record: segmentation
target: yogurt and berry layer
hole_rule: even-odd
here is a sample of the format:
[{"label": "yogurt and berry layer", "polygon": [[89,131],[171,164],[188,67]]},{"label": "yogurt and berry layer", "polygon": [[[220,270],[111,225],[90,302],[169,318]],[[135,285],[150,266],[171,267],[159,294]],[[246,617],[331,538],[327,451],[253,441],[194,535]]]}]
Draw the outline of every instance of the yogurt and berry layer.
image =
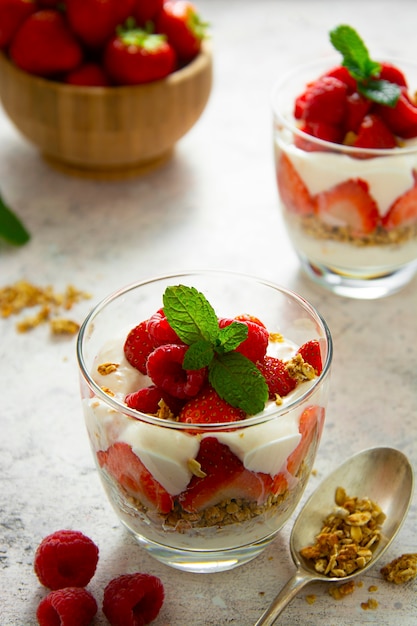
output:
[{"label": "yogurt and berry layer", "polygon": [[[146,529],[147,538],[181,547],[192,547],[192,537],[207,531],[208,547],[213,533],[213,546],[219,546],[218,528],[231,528],[230,536],[224,535],[225,546],[242,545],[242,536],[233,530],[236,524],[246,523],[245,540],[257,540],[279,529],[298,500],[310,473],[324,422],[326,385],[321,382],[322,360],[320,342],[315,339],[298,346],[276,333],[270,333],[261,320],[245,314],[232,319],[218,317],[203,295],[192,288],[181,285],[166,288],[163,307],[120,337],[109,340],[96,356],[91,377],[100,388],[120,406],[118,410],[97,395],[83,399],[88,432],[103,482],[113,504],[128,526],[140,535]],[[123,411],[123,405],[137,412],[136,418]]]},{"label": "yogurt and berry layer", "polygon": [[347,26],[340,26],[329,34],[333,45],[344,55],[342,64],[329,69],[307,84],[295,98],[292,114],[284,120],[278,116],[275,126],[275,150],[278,187],[287,225],[295,247],[309,259],[327,265],[368,270],[399,267],[417,259],[417,103],[404,71],[392,63],[372,61],[364,44],[355,31]]}]

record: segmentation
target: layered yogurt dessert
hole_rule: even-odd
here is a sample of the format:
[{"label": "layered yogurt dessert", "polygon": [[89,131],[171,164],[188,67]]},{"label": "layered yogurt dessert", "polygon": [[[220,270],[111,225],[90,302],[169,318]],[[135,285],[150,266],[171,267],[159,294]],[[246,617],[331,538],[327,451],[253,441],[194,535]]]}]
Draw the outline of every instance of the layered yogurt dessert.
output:
[{"label": "layered yogurt dessert", "polygon": [[367,49],[355,31],[348,26],[340,26],[329,34],[334,47],[342,53],[342,63],[331,66],[327,60],[304,68],[301,78],[297,74],[276,89],[274,100],[275,122],[275,155],[278,187],[286,225],[295,248],[301,257],[320,272],[324,268],[339,274],[361,279],[383,276],[417,262],[417,104],[414,91],[417,87],[417,68],[385,61],[375,62],[370,57]]},{"label": "layered yogurt dessert", "polygon": [[[98,345],[88,374],[95,385],[85,386],[82,394],[87,429],[99,472],[108,495],[121,520],[139,539],[180,550],[227,550],[262,541],[274,535],[287,519],[298,502],[310,473],[323,427],[327,394],[326,376],[330,357],[324,341],[315,337],[300,344],[281,334],[278,328],[269,329],[258,317],[240,312],[233,318],[218,316],[204,295],[193,287],[175,285],[166,288],[160,308],[130,327]],[[297,321],[303,333],[310,328],[305,319]]]}]

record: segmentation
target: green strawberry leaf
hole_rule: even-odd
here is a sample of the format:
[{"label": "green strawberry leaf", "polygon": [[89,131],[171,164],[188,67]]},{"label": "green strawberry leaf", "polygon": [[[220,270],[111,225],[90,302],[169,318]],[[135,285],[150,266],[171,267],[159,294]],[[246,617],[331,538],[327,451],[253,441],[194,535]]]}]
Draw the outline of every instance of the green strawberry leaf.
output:
[{"label": "green strawberry leaf", "polygon": [[7,241],[9,243],[13,245],[19,246],[23,245],[29,241],[30,235],[21,221],[4,202],[0,195],[0,237]]},{"label": "green strawberry leaf", "polygon": [[187,370],[197,370],[208,366],[212,360],[214,355],[214,351],[211,343],[205,340],[200,340],[190,345],[185,355],[183,362],[183,368]]},{"label": "green strawberry leaf", "polygon": [[358,91],[370,100],[386,106],[394,107],[399,99],[401,91],[399,86],[384,80],[375,80],[374,77],[378,76],[382,66],[377,62],[371,59],[367,48],[363,41],[356,31],[351,27],[347,25],[340,25],[330,32],[330,40],[335,49],[341,53],[343,58],[342,65],[347,68],[352,77],[357,81]]},{"label": "green strawberry leaf", "polygon": [[214,310],[203,294],[199,293],[194,287],[189,287],[182,285],[167,287],[163,296],[164,312],[168,322],[183,342],[189,345],[202,339],[214,343],[217,337],[219,330],[217,317]]},{"label": "green strawberry leaf", "polygon": [[215,349],[220,355],[236,349],[248,336],[248,327],[244,324],[234,320],[231,324],[219,330],[216,342]]},{"label": "green strawberry leaf", "polygon": [[240,353],[234,351],[221,355],[216,355],[209,367],[209,381],[221,398],[225,400],[233,406],[241,409],[250,415],[253,415],[263,410],[268,397],[268,387],[264,378],[256,366],[246,357]]}]

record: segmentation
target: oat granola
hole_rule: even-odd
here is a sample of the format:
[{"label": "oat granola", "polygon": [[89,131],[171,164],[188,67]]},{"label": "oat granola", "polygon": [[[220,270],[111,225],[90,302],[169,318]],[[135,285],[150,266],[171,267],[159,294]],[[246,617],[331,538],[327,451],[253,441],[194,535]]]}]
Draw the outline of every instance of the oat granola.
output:
[{"label": "oat granola", "polygon": [[34,315],[28,315],[19,320],[16,325],[17,331],[21,333],[27,332],[45,323],[49,322],[52,334],[76,334],[79,329],[79,324],[67,318],[59,318],[58,313],[62,311],[68,311],[77,303],[84,299],[91,298],[90,294],[77,289],[69,284],[63,293],[56,292],[50,285],[43,287],[33,284],[25,280],[20,280],[13,284],[0,288],[0,317],[7,318],[13,315],[19,315],[28,309],[38,308]]},{"label": "oat granola", "polygon": [[403,554],[380,569],[382,576],[389,582],[392,582],[396,584],[402,584],[411,580],[417,576],[417,553],[411,553],[407,554]]},{"label": "oat granola", "polygon": [[335,495],[336,509],[325,518],[320,532],[316,537],[314,545],[304,547],[300,552],[302,557],[312,562],[316,571],[327,576],[342,578],[364,568],[373,556],[373,550],[380,540],[381,534],[381,526],[385,519],[385,515],[377,504],[368,498],[361,498],[348,496],[342,487],[337,487]]},{"label": "oat granola", "polygon": [[353,233],[348,227],[328,225],[313,215],[309,215],[299,216],[291,215],[291,219],[309,236],[318,239],[336,241],[348,243],[358,246],[358,247],[401,244],[417,237],[417,223],[400,226],[391,230],[387,230],[379,226],[371,234],[359,236]]}]

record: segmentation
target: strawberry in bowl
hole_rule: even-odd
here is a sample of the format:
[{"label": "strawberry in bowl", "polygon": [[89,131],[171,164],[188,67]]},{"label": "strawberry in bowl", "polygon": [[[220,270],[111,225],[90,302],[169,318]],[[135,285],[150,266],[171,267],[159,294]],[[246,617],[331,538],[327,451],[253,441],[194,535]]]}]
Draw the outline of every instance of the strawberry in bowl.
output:
[{"label": "strawberry in bowl", "polygon": [[275,536],[299,502],[312,468],[324,423],[332,349],[330,333],[320,315],[298,295],[254,278],[222,272],[207,271],[159,278],[123,289],[96,307],[83,324],[78,343],[82,398],[87,429],[97,468],[109,499],[122,523],[130,530],[141,545],[162,562],[186,571],[213,572],[239,565],[257,556]]},{"label": "strawberry in bowl", "polygon": [[298,68],[277,84],[273,93],[274,135],[276,177],[284,221],[303,268],[312,279],[339,295],[361,298],[377,298],[395,292],[409,282],[417,270],[417,101],[414,94],[417,83],[417,67],[405,62],[372,59],[363,41],[351,27],[342,24],[329,33],[331,42],[343,57],[332,62],[327,59]]}]

